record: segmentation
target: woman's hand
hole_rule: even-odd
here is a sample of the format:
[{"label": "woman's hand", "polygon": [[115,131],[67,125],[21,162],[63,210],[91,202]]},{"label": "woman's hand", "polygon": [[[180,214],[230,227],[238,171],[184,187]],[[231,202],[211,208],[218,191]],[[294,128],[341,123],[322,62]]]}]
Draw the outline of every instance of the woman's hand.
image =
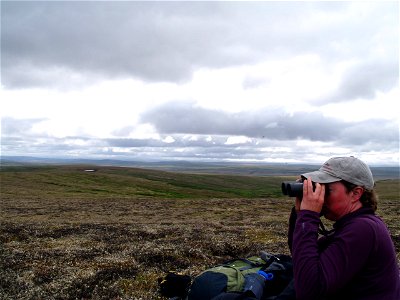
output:
[{"label": "woman's hand", "polygon": [[303,181],[303,195],[302,200],[300,204],[300,210],[308,210],[313,211],[319,213],[321,212],[324,202],[325,190],[325,185],[317,183],[315,185],[315,191],[314,191],[311,177],[309,177],[309,178]]}]

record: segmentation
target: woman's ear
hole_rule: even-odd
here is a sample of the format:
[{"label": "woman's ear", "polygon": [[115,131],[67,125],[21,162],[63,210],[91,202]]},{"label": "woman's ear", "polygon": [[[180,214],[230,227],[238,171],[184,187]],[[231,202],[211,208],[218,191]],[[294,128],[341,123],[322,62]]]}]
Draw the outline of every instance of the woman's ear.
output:
[{"label": "woman's ear", "polygon": [[359,186],[355,187],[352,191],[354,200],[357,201],[359,201],[361,197],[364,192],[364,188]]}]

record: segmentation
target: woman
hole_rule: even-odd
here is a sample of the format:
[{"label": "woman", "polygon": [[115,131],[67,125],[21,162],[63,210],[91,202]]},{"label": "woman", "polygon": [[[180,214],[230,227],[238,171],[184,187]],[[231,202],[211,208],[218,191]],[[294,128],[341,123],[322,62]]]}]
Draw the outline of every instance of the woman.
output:
[{"label": "woman", "polygon": [[[289,228],[289,244],[293,258],[296,299],[350,299],[354,300],[359,299],[400,300],[400,286],[399,269],[393,244],[386,226],[380,218],[375,215],[377,204],[377,197],[374,190],[374,182],[372,174],[368,166],[360,160],[354,157],[336,157],[328,160],[318,171],[302,174],[303,182],[303,193],[302,198],[296,198],[296,205],[291,214]],[[333,231],[320,238],[318,236],[321,215],[335,222]]]}]

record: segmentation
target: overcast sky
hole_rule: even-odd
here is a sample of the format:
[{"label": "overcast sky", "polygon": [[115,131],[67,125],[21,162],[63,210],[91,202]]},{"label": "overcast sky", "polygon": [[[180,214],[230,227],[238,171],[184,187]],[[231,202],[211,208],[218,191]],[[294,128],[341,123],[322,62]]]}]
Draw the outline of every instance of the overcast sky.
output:
[{"label": "overcast sky", "polygon": [[333,156],[355,155],[370,164],[399,164],[399,2],[378,1],[372,2],[151,2],[1,1],[1,154],[52,157],[104,158],[140,160],[199,160],[216,161],[227,160],[273,162],[310,162],[321,163]]}]

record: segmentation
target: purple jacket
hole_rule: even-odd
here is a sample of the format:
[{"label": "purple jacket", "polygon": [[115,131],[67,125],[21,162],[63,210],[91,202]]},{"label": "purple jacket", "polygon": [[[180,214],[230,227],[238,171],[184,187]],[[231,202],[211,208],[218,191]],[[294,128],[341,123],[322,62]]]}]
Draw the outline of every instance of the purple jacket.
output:
[{"label": "purple jacket", "polygon": [[334,224],[335,231],[330,235],[318,238],[318,230],[320,221],[319,214],[311,211],[303,210],[297,213],[293,210],[289,221],[289,245],[291,249],[293,258],[296,298],[300,300],[329,299],[396,300],[400,300],[400,286],[399,267],[397,262],[395,249],[386,226],[381,219],[374,214],[371,208],[362,208],[343,217]]}]

